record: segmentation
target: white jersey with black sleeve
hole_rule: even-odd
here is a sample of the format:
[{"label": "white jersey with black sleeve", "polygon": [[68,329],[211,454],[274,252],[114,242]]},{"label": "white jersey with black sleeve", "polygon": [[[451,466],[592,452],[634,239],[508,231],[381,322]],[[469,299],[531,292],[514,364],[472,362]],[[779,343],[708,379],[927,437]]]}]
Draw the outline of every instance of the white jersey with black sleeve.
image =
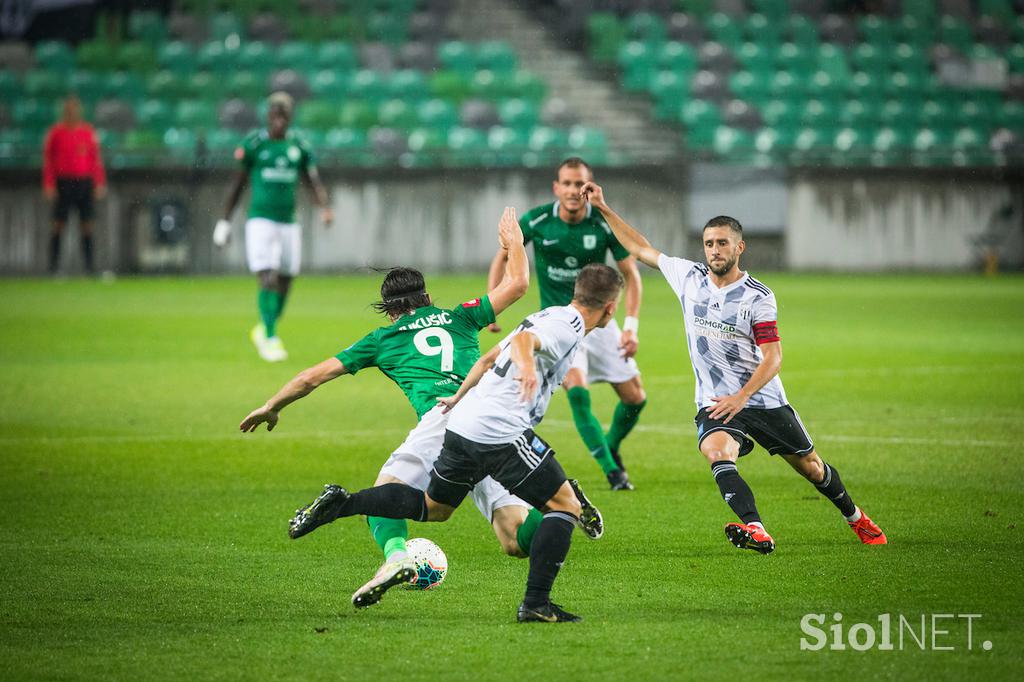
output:
[{"label": "white jersey with black sleeve", "polygon": [[[471,441],[486,444],[498,444],[510,442],[541,421],[553,395],[570,369],[573,358],[585,335],[584,321],[578,310],[571,305],[550,307],[530,315],[510,334],[501,342],[501,351],[494,364],[452,410],[447,429]],[[518,369],[511,359],[511,338],[520,332],[529,332],[539,339],[540,347],[535,353],[535,368],[538,386],[532,401],[522,403],[520,384],[517,380]]]},{"label": "white jersey with black sleeve", "polygon": [[[688,349],[696,380],[695,399],[698,410],[714,405],[712,398],[735,394],[747,383],[763,359],[759,344],[778,341],[776,298],[771,290],[747,273],[730,285],[720,288],[711,281],[707,264],[661,254],[658,261],[659,268],[677,296],[683,311]],[[748,400],[747,407],[771,409],[787,405],[787,399],[780,377],[777,375]]]}]

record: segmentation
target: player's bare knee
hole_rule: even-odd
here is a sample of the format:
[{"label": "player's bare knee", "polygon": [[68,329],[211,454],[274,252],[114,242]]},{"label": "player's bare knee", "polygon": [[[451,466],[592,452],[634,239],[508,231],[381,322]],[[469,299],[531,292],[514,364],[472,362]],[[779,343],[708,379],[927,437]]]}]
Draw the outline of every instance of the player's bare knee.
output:
[{"label": "player's bare knee", "polygon": [[448,505],[438,502],[426,495],[427,517],[426,521],[437,522],[442,522],[448,520],[454,512],[454,508]]},{"label": "player's bare knee", "polygon": [[628,381],[614,386],[616,392],[623,403],[629,405],[638,405],[646,401],[646,393],[638,376]]},{"label": "player's bare knee", "polygon": [[569,370],[564,377],[562,384],[565,390],[569,390],[578,386],[587,387],[586,378],[582,371],[574,368]]},{"label": "player's bare knee", "polygon": [[816,484],[822,482],[825,476],[824,463],[816,453],[812,452],[800,460],[800,473],[811,482]]},{"label": "player's bare knee", "polygon": [[258,273],[259,275],[260,286],[265,289],[276,289],[278,286],[278,275],[276,271],[272,270],[263,270]]}]

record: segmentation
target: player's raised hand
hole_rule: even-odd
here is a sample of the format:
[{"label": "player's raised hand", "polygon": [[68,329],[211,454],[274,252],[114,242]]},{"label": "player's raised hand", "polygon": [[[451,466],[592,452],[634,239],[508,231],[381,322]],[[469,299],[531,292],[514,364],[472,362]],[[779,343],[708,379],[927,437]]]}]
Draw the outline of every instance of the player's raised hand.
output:
[{"label": "player's raised hand", "polygon": [[254,432],[260,424],[267,423],[267,431],[272,431],[278,422],[279,414],[277,411],[270,410],[266,405],[253,411],[240,423],[239,428],[243,433],[250,432]]},{"label": "player's raised hand", "polygon": [[603,189],[593,181],[589,181],[582,186],[580,193],[583,200],[588,201],[596,208],[602,208],[607,207],[603,194]]},{"label": "player's raised hand", "polygon": [[722,419],[725,424],[729,423],[733,417],[741,411],[746,405],[748,398],[741,393],[736,393],[728,396],[711,398],[715,404],[708,415],[712,419]]},{"label": "player's raised hand", "polygon": [[515,244],[523,242],[523,235],[519,225],[515,208],[506,206],[499,222],[499,243],[502,248],[506,250]]},{"label": "player's raised hand", "polygon": [[634,357],[638,350],[638,336],[636,331],[630,329],[622,332],[620,339],[619,347],[622,357],[628,359]]}]

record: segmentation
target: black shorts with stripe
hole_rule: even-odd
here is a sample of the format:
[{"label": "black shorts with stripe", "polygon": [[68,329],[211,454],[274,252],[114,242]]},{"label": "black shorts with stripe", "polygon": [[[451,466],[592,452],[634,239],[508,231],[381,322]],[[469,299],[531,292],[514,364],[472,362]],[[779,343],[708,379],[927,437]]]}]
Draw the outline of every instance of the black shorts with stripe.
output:
[{"label": "black shorts with stripe", "polygon": [[483,444],[472,441],[450,431],[446,431],[441,454],[435,462],[427,492],[432,499],[456,508],[478,482],[489,475],[512,493],[538,509],[543,508],[567,479],[563,469],[555,458],[555,451],[529,428],[510,443],[496,444]]},{"label": "black shorts with stripe", "polygon": [[698,447],[707,436],[717,431],[726,431],[740,444],[740,457],[752,451],[755,441],[772,455],[784,455],[793,454],[801,456],[808,454],[814,450],[813,444],[796,411],[789,404],[784,406],[770,409],[758,408],[745,408],[735,415],[727,425],[720,419],[710,419],[711,408],[702,408],[697,414],[694,420],[697,427]]}]

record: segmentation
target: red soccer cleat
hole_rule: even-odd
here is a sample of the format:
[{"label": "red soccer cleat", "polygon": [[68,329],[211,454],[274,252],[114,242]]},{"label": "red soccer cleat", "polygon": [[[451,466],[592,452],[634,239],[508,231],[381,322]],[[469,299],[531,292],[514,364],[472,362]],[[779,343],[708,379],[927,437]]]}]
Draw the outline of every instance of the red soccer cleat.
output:
[{"label": "red soccer cleat", "polygon": [[765,554],[771,553],[775,548],[773,539],[767,532],[758,526],[739,523],[726,523],[725,533],[730,542],[740,549],[750,549]]},{"label": "red soccer cleat", "polygon": [[860,510],[861,516],[857,521],[847,523],[856,534],[863,544],[883,545],[887,543],[887,539],[884,533],[867,515],[863,510]]}]

